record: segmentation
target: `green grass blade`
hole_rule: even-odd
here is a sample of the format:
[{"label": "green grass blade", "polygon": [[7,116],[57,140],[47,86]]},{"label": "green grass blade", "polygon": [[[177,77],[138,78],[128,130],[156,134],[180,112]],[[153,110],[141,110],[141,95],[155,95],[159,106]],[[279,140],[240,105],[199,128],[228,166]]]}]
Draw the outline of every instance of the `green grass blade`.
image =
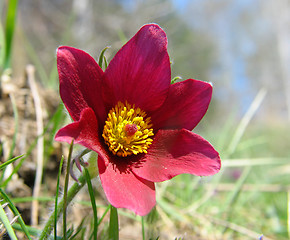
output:
[{"label": "green grass blade", "polygon": [[18,0],[10,0],[8,6],[6,21],[5,34],[5,53],[4,68],[9,68],[10,66],[10,62],[12,46],[12,42],[15,29],[16,21],[17,10]]},{"label": "green grass blade", "polygon": [[[82,175],[78,178],[79,182],[75,182],[70,188],[67,194],[66,200],[66,204],[70,203],[85,184],[85,177]],[[47,221],[42,231],[40,237],[39,235],[39,240],[47,240],[50,236],[50,234],[53,229],[55,217],[55,215],[53,212]],[[57,218],[59,218],[61,214],[65,204],[64,195],[63,197],[58,204],[57,214]]]},{"label": "green grass blade", "polygon": [[[12,106],[14,117],[14,132],[12,140],[12,144],[9,152],[8,159],[11,159],[13,157],[13,153],[16,146],[17,137],[18,131],[19,120],[17,107],[15,99],[13,94],[9,94]],[[6,186],[10,180],[11,178],[10,179],[11,174],[4,182],[4,183],[0,185],[4,186],[2,185]],[[4,174],[4,170],[1,176],[1,181],[3,180]],[[14,172],[15,168],[13,171]]]},{"label": "green grass blade", "polygon": [[20,168],[27,157],[30,156],[30,155],[37,144],[38,138],[42,136],[46,133],[49,128],[49,126],[55,122],[55,117],[57,117],[60,110],[58,108],[56,112],[46,126],[42,134],[36,137],[32,143],[29,147],[26,154],[19,162],[15,167],[10,175],[0,186],[4,188],[5,188],[15,173],[17,173]]},{"label": "green grass blade", "polygon": [[145,227],[144,218],[142,215],[141,219],[142,227],[142,239],[145,240]]},{"label": "green grass blade", "polygon": [[111,211],[110,214],[109,231],[109,239],[112,240],[119,240],[119,230],[118,217],[118,213],[116,208],[112,206],[110,207]]},{"label": "green grass blade", "polygon": [[23,35],[24,43],[25,48],[28,56],[35,67],[40,77],[39,79],[41,82],[45,87],[49,87],[49,77],[44,66],[35,49],[25,35]]},{"label": "green grass blade", "polygon": [[[34,228],[35,227],[26,226],[26,227],[29,232],[30,236],[37,237],[41,234],[41,230]],[[14,229],[18,231],[23,232],[22,226],[18,223],[15,223],[12,225],[13,229]],[[61,237],[57,237],[56,240],[62,240],[61,239]],[[55,239],[51,237],[50,239],[53,240],[55,240]]]},{"label": "green grass blade", "polygon": [[110,209],[110,205],[108,205],[105,211],[101,217],[98,222],[98,225],[100,225],[106,215]]},{"label": "green grass blade", "polygon": [[78,227],[75,232],[70,238],[70,240],[77,239],[84,239],[84,237],[77,236],[81,233],[82,235],[82,232],[83,234],[86,228],[84,225],[85,223],[86,217],[84,217]]},{"label": "green grass blade", "polygon": [[89,172],[86,168],[84,168],[85,174],[86,179],[89,193],[92,206],[93,210],[94,218],[94,227],[93,231],[94,233],[94,239],[96,240],[97,238],[98,229],[98,225],[97,208],[96,206],[94,192],[92,187],[91,180]]},{"label": "green grass blade", "polygon": [[69,152],[68,161],[67,159],[66,174],[65,179],[64,192],[63,201],[64,199],[63,210],[63,238],[66,239],[67,239],[67,220],[66,222],[67,214],[67,208],[68,202],[67,198],[68,192],[68,187],[70,171],[70,165],[73,148],[73,143],[74,141],[72,140],[70,145]]},{"label": "green grass blade", "polygon": [[14,118],[15,124],[14,122],[15,128],[13,138],[12,145],[10,150],[8,159],[11,159],[13,155],[13,154],[16,144],[17,137],[18,131],[19,120],[17,107],[16,102],[14,96],[15,95],[10,94],[10,97],[12,105]]},{"label": "green grass blade", "polygon": [[17,160],[23,157],[25,154],[24,154],[22,155],[21,155],[9,160],[4,163],[0,165],[0,170],[4,169],[5,167]]},{"label": "green grass blade", "polygon": [[4,52],[5,46],[5,37],[2,23],[1,22],[0,20],[0,75],[2,74],[1,72],[4,68],[5,56],[5,50]]},{"label": "green grass blade", "polygon": [[11,225],[1,204],[0,205],[0,218],[6,229],[9,235],[12,240],[17,240],[17,238],[13,229]]},{"label": "green grass blade", "polygon": [[287,193],[288,198],[288,202],[287,206],[288,204],[288,209],[287,213],[288,217],[287,222],[288,238],[290,239],[290,192],[288,189],[288,195]]},{"label": "green grass blade", "polygon": [[13,201],[15,203],[20,203],[33,202],[31,201],[36,200],[42,202],[51,202],[55,199],[51,197],[36,197],[38,198],[32,197],[20,197],[18,198],[12,198],[11,201]]},{"label": "green grass blade", "polygon": [[248,110],[242,119],[240,123],[237,128],[232,140],[231,141],[229,145],[228,152],[229,157],[232,153],[233,154],[245,131],[249,123],[259,108],[264,99],[266,95],[266,91],[265,89],[261,89],[256,96]]},{"label": "green grass blade", "polygon": [[237,199],[239,194],[241,191],[241,189],[247,178],[248,177],[251,170],[252,169],[251,166],[247,166],[244,170],[241,176],[236,183],[234,188],[230,195],[228,197],[225,201],[223,208],[224,208],[224,211],[221,212],[225,212],[227,208],[228,209],[231,210],[232,206]]},{"label": "green grass blade", "polygon": [[18,172],[18,171],[22,165],[24,161],[26,158],[30,153],[28,154],[26,154],[25,157],[21,158],[19,162],[15,167],[12,172],[6,180],[2,183],[1,184],[0,186],[4,188],[5,188],[12,178],[14,174]]},{"label": "green grass blade", "polygon": [[157,200],[157,202],[159,206],[160,207],[173,219],[175,219],[182,222],[183,221],[185,221],[185,219],[183,215],[178,212],[177,211],[174,207],[174,206],[167,202],[163,199],[161,199],[161,198]]},{"label": "green grass blade", "polygon": [[64,159],[64,157],[62,156],[59,167],[59,169],[57,181],[57,186],[55,200],[55,211],[54,228],[54,237],[56,240],[57,236],[57,207],[58,201],[59,187],[61,172]]},{"label": "green grass blade", "polygon": [[53,89],[58,89],[58,76],[57,65],[57,61],[54,61],[54,63],[51,69],[48,78],[49,76],[49,81],[48,86]]},{"label": "green grass blade", "polygon": [[121,28],[119,31],[118,29],[118,36],[123,46],[128,40],[128,39],[125,34],[123,30],[122,32]]},{"label": "green grass blade", "polygon": [[26,235],[29,240],[31,240],[31,238],[28,230],[25,223],[24,222],[19,212],[16,207],[6,193],[0,188],[0,193],[5,201],[9,203],[9,207],[15,216],[18,216],[18,220],[22,228],[22,229]]}]

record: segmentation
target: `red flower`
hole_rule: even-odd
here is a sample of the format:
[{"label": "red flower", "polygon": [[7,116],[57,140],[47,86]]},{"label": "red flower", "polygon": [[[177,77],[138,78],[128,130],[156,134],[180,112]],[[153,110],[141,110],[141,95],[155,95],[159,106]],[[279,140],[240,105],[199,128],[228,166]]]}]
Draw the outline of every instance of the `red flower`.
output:
[{"label": "red flower", "polygon": [[147,215],[155,204],[155,188],[154,183],[168,180],[179,174],[188,173],[200,176],[212,175],[218,172],[220,168],[220,160],[219,155],[209,143],[201,137],[191,131],[203,117],[207,110],[212,94],[212,86],[208,83],[191,79],[170,85],[171,77],[170,62],[167,50],[167,40],[165,32],[156,24],[149,24],[143,26],[129,42],[123,46],[111,61],[104,73],[92,57],[83,51],[70,47],[60,47],[57,52],[57,63],[60,82],[60,95],[66,107],[74,122],[59,130],[55,137],[56,141],[64,141],[70,143],[72,139],[76,142],[98,153],[98,163],[100,179],[108,200],[113,206],[127,208],[139,215]]}]

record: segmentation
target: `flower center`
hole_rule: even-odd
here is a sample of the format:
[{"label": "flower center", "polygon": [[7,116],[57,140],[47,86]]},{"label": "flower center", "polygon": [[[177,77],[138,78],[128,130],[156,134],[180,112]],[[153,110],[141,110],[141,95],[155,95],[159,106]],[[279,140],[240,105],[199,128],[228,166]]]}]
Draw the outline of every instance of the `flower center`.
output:
[{"label": "flower center", "polygon": [[105,124],[102,136],[109,147],[109,149],[113,154],[121,157],[125,157],[133,154],[137,155],[139,153],[147,153],[147,150],[152,142],[153,131],[150,117],[146,117],[146,113],[139,108],[135,108],[135,105],[132,106],[126,102],[125,105],[119,101],[116,106],[110,110],[107,120]]}]

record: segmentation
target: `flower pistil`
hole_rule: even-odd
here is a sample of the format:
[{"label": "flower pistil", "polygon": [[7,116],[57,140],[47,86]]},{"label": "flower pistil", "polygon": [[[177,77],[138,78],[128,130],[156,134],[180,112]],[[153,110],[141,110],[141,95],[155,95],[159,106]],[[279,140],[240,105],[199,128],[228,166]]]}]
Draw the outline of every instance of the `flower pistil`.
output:
[{"label": "flower pistil", "polygon": [[108,114],[107,120],[104,127],[103,133],[102,135],[111,152],[115,155],[121,157],[125,157],[133,154],[136,155],[139,153],[147,153],[147,150],[152,142],[153,141],[152,136],[154,135],[151,121],[150,117],[146,117],[146,113],[139,108],[136,108],[135,105],[132,106],[128,103],[123,104],[122,102],[118,102],[115,107],[112,108]]}]

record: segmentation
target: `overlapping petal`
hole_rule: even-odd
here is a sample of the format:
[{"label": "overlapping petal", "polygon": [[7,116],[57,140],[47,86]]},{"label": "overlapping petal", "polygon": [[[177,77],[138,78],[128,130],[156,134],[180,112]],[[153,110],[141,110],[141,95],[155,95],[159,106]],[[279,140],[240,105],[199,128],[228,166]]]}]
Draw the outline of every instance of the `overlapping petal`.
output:
[{"label": "overlapping petal", "polygon": [[183,128],[191,130],[198,124],[206,112],[211,99],[212,93],[212,88],[211,84],[198,80],[188,79],[188,80],[176,83],[171,86],[169,92],[168,97],[164,103],[161,108],[156,111],[151,115],[151,119],[153,123],[154,129],[156,131],[161,128],[164,129],[179,129]]},{"label": "overlapping petal", "polygon": [[[139,215],[147,215],[156,203],[154,182],[159,182],[168,180],[179,174],[186,173],[202,176],[212,175],[218,172],[221,166],[219,154],[215,150],[210,143],[191,131],[199,122],[207,111],[212,93],[212,86],[208,83],[191,79],[170,85],[171,74],[169,57],[167,51],[167,40],[165,32],[156,24],[149,24],[143,26],[129,42],[122,47],[112,60],[104,73],[92,57],[83,51],[69,47],[59,47],[57,54],[57,61],[60,83],[60,95],[74,122],[59,130],[55,137],[56,141],[64,141],[70,143],[74,138],[74,143],[80,144],[98,153],[98,165],[101,182],[109,202],[116,207],[128,208]],[[147,113],[153,124],[154,133],[153,142],[145,153],[123,157],[119,157],[111,152],[101,136],[109,110],[119,102],[125,103],[126,101]]]},{"label": "overlapping petal", "polygon": [[167,50],[167,40],[165,32],[157,25],[151,24],[142,27],[133,38],[132,38],[122,47],[111,61],[105,72],[105,80],[103,96],[107,104],[111,106],[115,105],[118,101],[125,102],[126,100],[130,103],[142,108],[145,111],[151,111],[156,109],[161,106],[167,96],[169,86],[171,77],[170,62]]},{"label": "overlapping petal", "polygon": [[91,108],[86,108],[81,113],[80,120],[70,124],[59,130],[55,137],[55,140],[70,143],[74,138],[74,143],[76,143],[86,147],[98,153],[98,165],[101,182],[109,202],[116,207],[121,207],[130,209],[137,214],[142,216],[148,214],[155,205],[156,204],[155,195],[155,187],[153,182],[140,178],[130,171],[130,161],[109,154],[100,141],[98,134],[98,123],[93,111]]},{"label": "overlapping petal", "polygon": [[55,141],[61,141],[69,143],[74,139],[74,143],[76,143],[95,151],[100,154],[106,154],[103,148],[100,140],[100,136],[98,134],[99,131],[98,126],[98,122],[95,115],[94,111],[90,108],[85,108],[81,113],[79,121],[76,121],[60,129],[57,133],[55,137]]},{"label": "overlapping petal", "polygon": [[159,130],[154,139],[154,141],[144,158],[139,160],[132,170],[135,174],[150,181],[157,182],[168,180],[179,174],[187,173],[202,176],[206,176],[216,174],[220,169],[221,165],[219,155],[214,149],[211,144],[198,135],[184,129],[180,130]]},{"label": "overlapping petal", "polygon": [[99,157],[98,162],[99,171],[100,177],[104,191],[107,197],[109,202],[114,206],[118,208],[126,208],[131,210],[137,214],[143,216],[149,213],[156,203],[155,196],[155,187],[153,182],[143,179],[137,176],[133,173],[131,171],[125,163],[120,162],[117,164],[111,161],[106,164],[103,158]]},{"label": "overlapping petal", "polygon": [[57,62],[60,85],[60,94],[63,101],[71,116],[75,121],[79,120],[81,112],[84,108],[91,107],[95,112],[97,116],[102,122],[105,120],[106,114],[102,98],[101,87],[101,81],[103,74],[102,70],[91,56],[85,52],[81,50],[70,47],[63,47],[58,48],[57,55]]}]

